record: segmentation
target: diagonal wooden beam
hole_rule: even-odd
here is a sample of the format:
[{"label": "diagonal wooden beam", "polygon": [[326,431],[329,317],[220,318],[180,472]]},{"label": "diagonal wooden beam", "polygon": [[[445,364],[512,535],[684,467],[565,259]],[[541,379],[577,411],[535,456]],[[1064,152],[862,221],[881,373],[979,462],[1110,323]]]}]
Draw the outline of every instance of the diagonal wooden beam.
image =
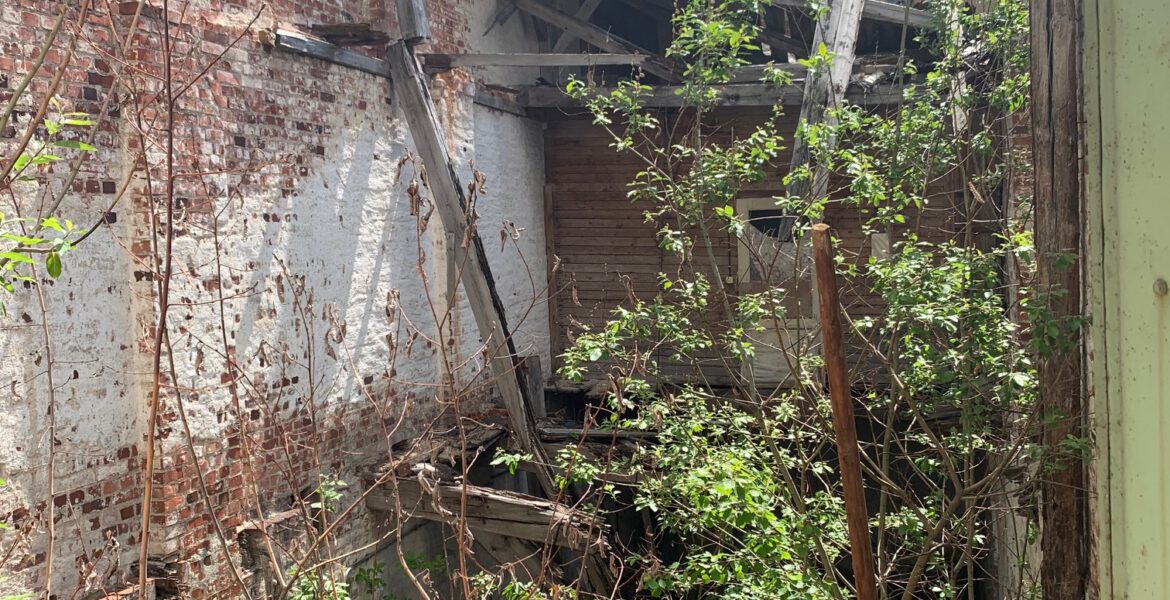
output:
[{"label": "diagonal wooden beam", "polygon": [[[867,0],[862,10],[862,17],[873,20],[896,24],[906,23],[914,27],[928,27],[932,20],[930,13],[924,10],[911,8],[895,3],[882,0]],[[803,9],[807,7],[807,0],[772,0],[773,4],[777,6]]]},{"label": "diagonal wooden beam", "polygon": [[[584,1],[574,16],[580,20],[588,22],[591,18],[593,14],[601,4],[602,0],[584,0]],[[578,39],[578,38],[568,31],[563,31],[552,47],[552,53],[558,53],[565,52],[571,43]]]},{"label": "diagonal wooden beam", "polygon": [[495,289],[490,266],[482,241],[469,218],[467,199],[447,149],[446,139],[437,117],[426,79],[412,52],[404,41],[388,47],[386,55],[394,96],[402,111],[419,155],[427,169],[429,184],[436,210],[447,234],[465,242],[453,244],[454,260],[464,268],[461,280],[481,336],[498,391],[509,417],[512,434],[523,450],[532,456],[536,476],[546,494],[554,498],[561,492],[552,474],[551,463],[535,433],[535,423],[519,372],[518,357],[506,321],[506,311]]},{"label": "diagonal wooden beam", "polygon": [[630,41],[625,40],[589,22],[552,8],[540,0],[512,0],[518,8],[534,17],[557,27],[604,51],[619,54],[644,54],[650,57],[641,67],[647,72],[671,82],[677,81],[679,77],[674,68],[664,59]]}]

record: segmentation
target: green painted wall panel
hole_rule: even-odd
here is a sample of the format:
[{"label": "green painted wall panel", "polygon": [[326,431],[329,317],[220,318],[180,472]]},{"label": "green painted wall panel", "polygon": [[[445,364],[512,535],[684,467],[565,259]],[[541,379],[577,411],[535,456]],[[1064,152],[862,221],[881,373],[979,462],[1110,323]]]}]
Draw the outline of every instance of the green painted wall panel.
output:
[{"label": "green painted wall panel", "polygon": [[1157,293],[1157,279],[1170,280],[1170,0],[1085,0],[1085,80],[1089,245],[1088,275],[1093,323],[1091,344],[1095,421],[1099,453],[1096,468],[1102,599],[1170,599],[1170,380],[1170,296]]}]

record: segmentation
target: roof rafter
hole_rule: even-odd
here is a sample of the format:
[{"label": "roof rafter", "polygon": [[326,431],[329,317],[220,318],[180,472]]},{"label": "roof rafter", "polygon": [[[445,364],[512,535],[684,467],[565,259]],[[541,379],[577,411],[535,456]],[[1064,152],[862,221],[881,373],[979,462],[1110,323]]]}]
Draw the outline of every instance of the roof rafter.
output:
[{"label": "roof rafter", "polygon": [[511,0],[519,9],[539,19],[557,27],[606,52],[621,54],[644,54],[650,57],[642,66],[645,71],[668,81],[677,81],[679,77],[672,65],[662,58],[650,51],[611,33],[594,24],[553,8],[539,0]]}]

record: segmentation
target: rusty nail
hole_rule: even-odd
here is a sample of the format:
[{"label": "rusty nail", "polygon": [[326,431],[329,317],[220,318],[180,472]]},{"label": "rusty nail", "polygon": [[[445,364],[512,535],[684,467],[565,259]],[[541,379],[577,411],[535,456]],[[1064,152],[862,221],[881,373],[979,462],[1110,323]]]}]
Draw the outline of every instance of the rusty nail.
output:
[{"label": "rusty nail", "polygon": [[1154,291],[1157,296],[1162,297],[1166,296],[1170,291],[1170,284],[1168,284],[1167,280],[1163,278],[1158,278],[1154,283]]}]

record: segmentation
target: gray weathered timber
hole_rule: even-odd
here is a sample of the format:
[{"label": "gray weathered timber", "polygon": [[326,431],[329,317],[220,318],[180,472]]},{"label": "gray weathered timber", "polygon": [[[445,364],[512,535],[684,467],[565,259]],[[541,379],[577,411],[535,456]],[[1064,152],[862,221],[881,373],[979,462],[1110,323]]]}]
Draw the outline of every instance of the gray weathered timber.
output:
[{"label": "gray weathered timber", "polygon": [[[813,47],[818,48],[823,43],[833,58],[828,69],[818,70],[806,79],[800,114],[800,123],[812,126],[826,122],[828,110],[841,104],[852,76],[858,32],[865,0],[836,0],[829,13],[816,22]],[[820,198],[827,194],[829,172],[820,165],[813,170],[812,180],[805,178],[793,181],[787,188],[787,193],[791,196],[803,198]],[[811,160],[810,149],[799,136],[794,139],[790,172],[795,172],[807,166]],[[831,137],[827,142],[829,152],[835,147],[836,139]]]},{"label": "gray weathered timber", "polygon": [[462,283],[485,347],[497,388],[509,417],[513,437],[523,450],[531,455],[537,465],[536,475],[541,486],[550,497],[556,497],[559,491],[549,467],[550,463],[535,433],[535,422],[529,410],[530,402],[517,374],[518,358],[506,321],[504,307],[496,293],[490,267],[482,241],[469,220],[464,192],[448,153],[446,140],[437,118],[425,77],[407,45],[401,42],[388,47],[387,56],[394,95],[404,115],[419,154],[427,168],[429,183],[437,212],[445,230],[464,242],[453,245],[456,263],[463,266]]},{"label": "gray weathered timber", "polygon": [[431,33],[425,6],[425,0],[398,0],[396,4],[401,36],[403,40],[412,45],[431,39]]},{"label": "gray weathered timber", "polygon": [[322,40],[312,38],[296,32],[278,29],[275,33],[275,47],[282,51],[307,56],[384,77],[388,76],[388,69],[385,62]]}]

